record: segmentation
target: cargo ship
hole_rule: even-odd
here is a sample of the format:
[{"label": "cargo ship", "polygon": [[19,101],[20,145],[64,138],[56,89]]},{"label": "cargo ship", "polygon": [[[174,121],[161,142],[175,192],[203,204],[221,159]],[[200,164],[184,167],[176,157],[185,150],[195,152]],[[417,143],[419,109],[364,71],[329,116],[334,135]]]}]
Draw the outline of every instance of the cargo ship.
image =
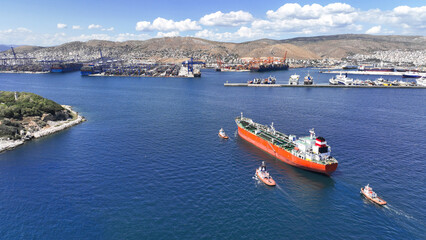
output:
[{"label": "cargo ship", "polygon": [[385,72],[394,72],[395,70],[395,68],[391,67],[382,67],[366,66],[361,66],[357,69],[360,71],[368,71]]},{"label": "cargo ship", "polygon": [[284,57],[278,61],[272,57],[268,57],[268,59],[263,61],[261,60],[255,60],[250,62],[249,67],[248,69],[252,72],[262,72],[273,71],[288,70],[289,66],[286,62],[287,51],[286,50]]},{"label": "cargo ship", "polygon": [[296,135],[287,135],[277,131],[273,128],[273,122],[271,126],[262,125],[253,121],[252,119],[244,117],[241,112],[241,116],[236,118],[235,121],[238,127],[238,133],[240,137],[264,151],[284,162],[290,165],[310,171],[321,173],[326,175],[330,175],[337,169],[338,163],[336,159],[330,155],[332,150],[323,137],[316,137],[314,129],[310,129],[310,136],[296,138]]},{"label": "cargo ship", "polygon": [[86,66],[81,67],[80,72],[81,70],[81,75],[84,76],[88,76],[92,74],[98,74],[102,72],[102,67],[100,66],[88,65],[84,65]]},{"label": "cargo ship", "polygon": [[65,63],[61,64],[53,64],[51,67],[50,72],[53,73],[63,73],[75,71],[81,70],[80,69],[83,65],[79,63]]},{"label": "cargo ship", "polygon": [[253,66],[252,66],[248,69],[252,72],[260,72],[275,71],[284,70],[288,70],[289,66],[288,64],[284,63],[271,63],[269,64],[261,64]]}]

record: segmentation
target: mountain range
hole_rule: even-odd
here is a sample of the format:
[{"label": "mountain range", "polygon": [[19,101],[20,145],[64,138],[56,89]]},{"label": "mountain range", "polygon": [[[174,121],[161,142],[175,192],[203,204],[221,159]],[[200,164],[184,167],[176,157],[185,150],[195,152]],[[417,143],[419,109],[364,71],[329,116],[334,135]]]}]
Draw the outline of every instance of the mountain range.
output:
[{"label": "mountain range", "polygon": [[[287,58],[303,59],[341,58],[357,54],[370,54],[376,51],[395,50],[405,50],[409,51],[426,50],[426,36],[403,36],[393,35],[383,36],[360,34],[344,34],[336,35],[309,37],[303,37],[281,40],[263,39],[239,43],[213,41],[191,37],[173,37],[157,38],[141,41],[133,41],[117,42],[97,40],[92,40],[85,42],[71,42],[51,47],[29,46],[21,46],[14,49],[17,54],[41,59],[52,58],[65,58],[70,57],[84,59],[96,58],[100,56],[99,49],[101,49],[104,57],[123,59],[154,59],[166,62],[174,62],[191,57],[208,61],[215,61],[218,57],[225,61],[247,57],[283,57],[287,50]],[[10,49],[4,53],[10,54]]]}]

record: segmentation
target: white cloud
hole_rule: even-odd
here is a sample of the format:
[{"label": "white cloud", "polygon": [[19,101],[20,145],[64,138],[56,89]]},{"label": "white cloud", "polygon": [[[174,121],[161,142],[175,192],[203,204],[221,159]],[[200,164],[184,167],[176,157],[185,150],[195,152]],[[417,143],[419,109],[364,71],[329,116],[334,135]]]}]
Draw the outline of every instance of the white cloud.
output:
[{"label": "white cloud", "polygon": [[318,4],[306,5],[302,6],[297,3],[287,3],[282,6],[276,11],[270,10],[266,13],[268,18],[273,19],[287,19],[291,18],[300,19],[316,19],[321,18],[321,16],[334,14],[351,13],[356,10],[348,4],[340,3],[333,3],[323,6]]},{"label": "white cloud", "polygon": [[381,26],[379,25],[377,26],[372,27],[365,32],[367,34],[377,34],[381,32]]},{"label": "white cloud", "polygon": [[136,30],[139,31],[145,31],[156,30],[164,32],[179,31],[179,32],[197,30],[201,30],[201,26],[199,26],[197,22],[189,19],[178,21],[170,20],[159,17],[152,22],[153,23],[146,21],[141,21],[136,24]]},{"label": "white cloud", "polygon": [[358,22],[372,23],[371,22],[373,18],[375,24],[379,24],[393,30],[389,31],[381,30],[381,33],[387,33],[398,32],[401,34],[410,34],[425,35],[426,31],[426,6],[419,7],[399,6],[391,10],[387,11],[383,11],[379,9],[374,9],[363,12],[359,17]]},{"label": "white cloud", "polygon": [[243,11],[239,10],[241,11],[232,11],[228,13],[223,13],[220,11],[203,16],[200,20],[200,23],[207,26],[237,26],[245,24],[250,22],[254,19],[252,15],[248,12]]},{"label": "white cloud", "polygon": [[136,40],[145,40],[151,38],[151,36],[147,34],[141,34],[125,33],[121,33],[116,36],[115,37],[115,41],[119,41]]},{"label": "white cloud", "polygon": [[58,29],[62,29],[67,28],[67,25],[62,23],[58,23],[57,26]]},{"label": "white cloud", "polygon": [[408,25],[408,31],[412,31],[412,33],[414,33],[419,34],[419,30],[423,31],[423,35],[426,28],[426,6],[418,7],[399,6],[399,7],[394,8],[390,14],[389,18],[393,20],[393,22],[397,25]]},{"label": "white cloud", "polygon": [[214,32],[210,30],[205,29],[196,33],[195,32],[195,37],[204,38],[213,40],[224,41],[238,40],[245,41],[258,38],[272,37],[276,37],[278,36],[273,33],[268,33],[258,29],[255,29],[244,26],[242,26],[235,32],[222,32],[220,33]]},{"label": "white cloud", "polygon": [[333,3],[323,6],[319,4],[306,5],[302,6],[297,3],[286,3],[275,11],[271,10],[267,11],[266,15],[269,20],[256,20],[252,22],[252,28],[257,29],[268,29],[272,31],[309,34],[316,33],[324,33],[341,29],[345,29],[350,30],[359,29],[359,25],[355,24],[360,13],[348,4],[340,3]]},{"label": "white cloud", "polygon": [[174,37],[179,36],[179,32],[177,31],[173,31],[171,32],[158,32],[156,37]]},{"label": "white cloud", "polygon": [[151,26],[151,23],[147,21],[139,21],[141,22],[137,22],[136,26],[136,30],[138,31],[142,31],[149,30]]},{"label": "white cloud", "polygon": [[109,27],[111,28],[104,28],[100,30],[104,31],[114,31],[114,27]]},{"label": "white cloud", "polygon": [[[405,6],[398,6],[393,9],[387,10],[375,9],[363,10],[355,8],[349,4],[336,2],[328,4],[313,4],[301,5],[297,3],[286,3],[276,9],[267,11],[264,15],[256,18],[250,13],[242,10],[226,12],[219,11],[205,15],[198,21],[187,19],[179,21],[159,17],[151,21],[141,21],[136,23],[135,31],[143,31],[142,34],[126,33],[115,34],[114,27],[103,27],[98,24],[90,24],[87,29],[98,29],[103,34],[79,35],[69,36],[64,33],[51,34],[33,33],[29,29],[23,28],[0,30],[0,42],[13,44],[52,45],[76,40],[83,41],[94,39],[99,39],[115,41],[136,40],[147,39],[153,37],[178,36],[186,36],[190,35],[213,40],[226,41],[245,41],[264,38],[282,39],[297,36],[352,33],[385,34],[390,34],[394,33],[426,36],[426,6],[415,7]],[[65,23],[58,23],[56,28],[63,29],[68,27]],[[69,25],[73,29],[83,29],[78,25]],[[188,31],[197,31],[194,33],[184,33]],[[222,26],[227,28],[215,28]],[[74,35],[79,31],[73,31]]]},{"label": "white cloud", "polygon": [[102,26],[97,24],[90,24],[88,27],[88,29],[98,29],[102,28]]},{"label": "white cloud", "polygon": [[146,34],[121,33],[116,35],[102,34],[93,34],[87,35],[83,34],[75,36],[70,36],[64,33],[49,34],[45,34],[35,33],[28,29],[20,27],[22,28],[0,30],[0,42],[6,44],[31,45],[47,46],[51,46],[73,41],[86,41],[95,39],[102,40],[116,41],[139,40],[145,40],[151,38],[151,36]]}]

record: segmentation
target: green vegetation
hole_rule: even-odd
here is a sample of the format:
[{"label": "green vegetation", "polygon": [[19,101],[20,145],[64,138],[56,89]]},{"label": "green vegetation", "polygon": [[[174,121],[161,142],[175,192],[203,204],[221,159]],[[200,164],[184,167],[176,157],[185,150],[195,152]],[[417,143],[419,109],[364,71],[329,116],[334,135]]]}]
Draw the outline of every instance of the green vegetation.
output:
[{"label": "green vegetation", "polygon": [[0,91],[0,138],[19,139],[26,137],[26,133],[35,131],[46,126],[48,121],[66,120],[73,117],[70,111],[64,108],[60,105],[51,100],[49,100],[33,93]]},{"label": "green vegetation", "polygon": [[15,99],[15,92],[0,91],[0,119],[8,118],[20,120],[24,117],[42,116],[44,114],[50,114],[54,116],[58,114],[65,109],[60,105],[51,100],[49,100],[33,93],[19,92],[16,93],[17,99]]},{"label": "green vegetation", "polygon": [[4,137],[14,139],[19,139],[21,138],[19,134],[20,130],[22,130],[22,126],[20,124],[12,122],[8,120],[5,119],[1,121],[0,128],[0,137]]}]

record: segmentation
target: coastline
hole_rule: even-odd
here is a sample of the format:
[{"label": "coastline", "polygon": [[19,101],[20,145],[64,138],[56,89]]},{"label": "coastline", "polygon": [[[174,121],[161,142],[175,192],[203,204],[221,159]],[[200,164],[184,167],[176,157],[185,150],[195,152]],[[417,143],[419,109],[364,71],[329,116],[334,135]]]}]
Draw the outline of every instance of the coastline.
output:
[{"label": "coastline", "polygon": [[11,74],[46,74],[50,72],[46,71],[0,71],[0,73]]},{"label": "coastline", "polygon": [[[55,133],[66,129],[86,121],[86,119],[82,116],[77,113],[78,112],[73,111],[71,106],[66,105],[62,105],[63,107],[67,109],[72,113],[73,117],[74,118],[63,121],[49,121],[48,123],[49,127],[46,127],[40,130],[33,133],[33,138],[35,139],[50,135]],[[9,150],[11,150],[25,143],[26,142],[31,141],[31,139],[29,140],[0,140],[0,153]]]}]

